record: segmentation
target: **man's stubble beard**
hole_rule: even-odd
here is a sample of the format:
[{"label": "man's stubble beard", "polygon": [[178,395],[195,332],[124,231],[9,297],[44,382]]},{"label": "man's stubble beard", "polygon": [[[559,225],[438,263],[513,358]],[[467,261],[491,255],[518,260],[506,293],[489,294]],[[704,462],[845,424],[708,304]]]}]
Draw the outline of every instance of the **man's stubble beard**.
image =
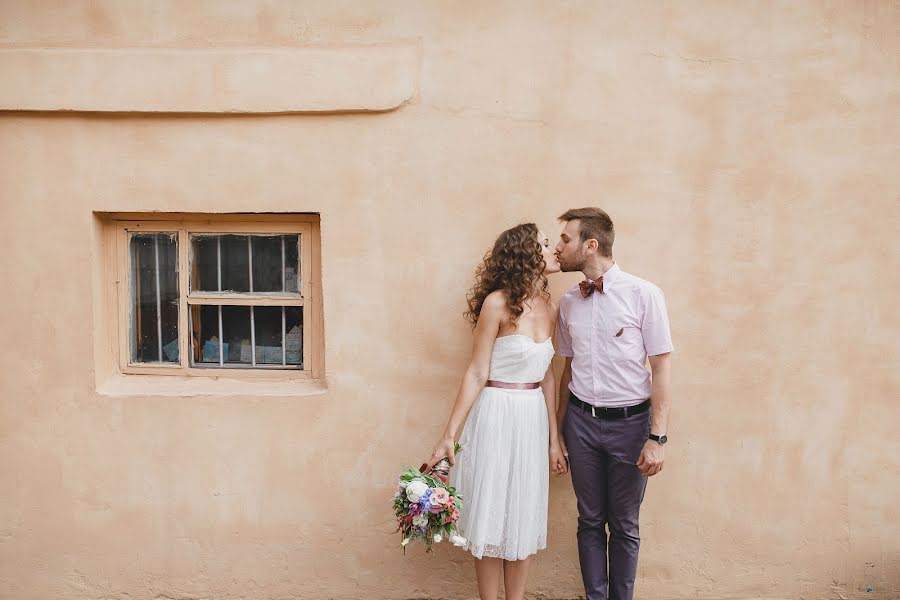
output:
[{"label": "man's stubble beard", "polygon": [[583,254],[579,254],[574,257],[571,263],[560,260],[560,268],[562,272],[576,272],[583,271],[586,262]]}]

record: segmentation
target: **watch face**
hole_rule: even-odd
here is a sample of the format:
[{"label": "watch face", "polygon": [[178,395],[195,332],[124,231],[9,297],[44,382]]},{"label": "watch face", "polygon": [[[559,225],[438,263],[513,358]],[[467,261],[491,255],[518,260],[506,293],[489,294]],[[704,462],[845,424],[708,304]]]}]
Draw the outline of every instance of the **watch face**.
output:
[{"label": "watch face", "polygon": [[667,436],[665,435],[663,435],[659,437],[659,440],[658,440],[661,445],[664,445],[667,441]]}]

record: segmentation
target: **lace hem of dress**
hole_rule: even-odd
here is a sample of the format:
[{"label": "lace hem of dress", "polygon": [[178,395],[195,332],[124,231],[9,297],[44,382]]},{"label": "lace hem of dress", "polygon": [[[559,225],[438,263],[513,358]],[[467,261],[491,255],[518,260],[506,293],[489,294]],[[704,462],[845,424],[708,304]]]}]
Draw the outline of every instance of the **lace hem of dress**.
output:
[{"label": "lace hem of dress", "polygon": [[508,549],[503,545],[494,545],[490,544],[476,545],[468,542],[464,545],[464,549],[468,551],[476,558],[498,558],[509,561],[518,560],[522,560],[529,557],[546,548],[546,537],[539,537],[531,548],[525,550],[519,549],[518,553],[512,549]]}]

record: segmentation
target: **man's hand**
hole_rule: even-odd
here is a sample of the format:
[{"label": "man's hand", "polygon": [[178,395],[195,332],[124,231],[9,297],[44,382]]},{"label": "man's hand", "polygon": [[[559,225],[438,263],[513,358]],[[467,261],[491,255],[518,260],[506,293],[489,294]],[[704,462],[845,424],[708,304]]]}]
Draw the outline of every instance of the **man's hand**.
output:
[{"label": "man's hand", "polygon": [[643,476],[648,477],[652,476],[660,472],[663,468],[665,457],[665,448],[655,441],[648,439],[641,452],[637,465]]}]

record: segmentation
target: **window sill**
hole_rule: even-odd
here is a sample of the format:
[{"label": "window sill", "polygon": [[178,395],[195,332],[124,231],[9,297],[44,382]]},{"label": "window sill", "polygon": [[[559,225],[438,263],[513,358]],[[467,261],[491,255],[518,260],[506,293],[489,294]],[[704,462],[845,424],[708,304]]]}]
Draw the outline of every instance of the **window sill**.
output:
[{"label": "window sill", "polygon": [[321,394],[327,391],[324,381],[307,379],[277,380],[263,378],[253,381],[231,379],[224,377],[211,377],[143,375],[127,375],[121,374],[112,376],[98,385],[96,390],[99,395],[108,397],[155,396],[180,397],[211,396],[247,396],[270,397],[304,396]]}]

